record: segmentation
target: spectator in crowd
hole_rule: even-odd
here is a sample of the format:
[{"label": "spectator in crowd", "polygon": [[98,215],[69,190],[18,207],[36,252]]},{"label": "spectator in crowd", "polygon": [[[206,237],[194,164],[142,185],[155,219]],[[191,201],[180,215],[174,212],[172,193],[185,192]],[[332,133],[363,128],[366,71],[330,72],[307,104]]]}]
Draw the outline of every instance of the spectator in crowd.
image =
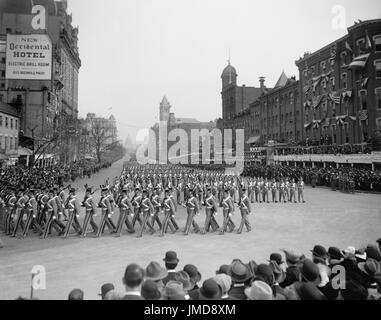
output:
[{"label": "spectator in crowd", "polygon": [[106,300],[105,297],[109,294],[110,296],[113,291],[114,293],[115,288],[113,284],[109,283],[108,283],[101,286],[101,293],[98,295],[100,296],[102,300]]},{"label": "spectator in crowd", "polygon": [[146,280],[143,284],[141,291],[141,293],[142,297],[146,300],[160,300],[161,298],[161,293],[156,282],[152,280]]},{"label": "spectator in crowd", "polygon": [[163,293],[163,300],[186,300],[185,297],[186,293],[183,288],[183,284],[179,281],[169,280],[165,286]]},{"label": "spectator in crowd", "polygon": [[245,288],[249,286],[252,276],[248,267],[240,261],[234,261],[229,270],[229,274],[232,280],[232,287],[229,293],[230,296],[239,300],[244,300],[246,296],[245,293]]},{"label": "spectator in crowd", "polygon": [[139,266],[135,264],[130,264],[132,265],[127,266],[123,279],[123,285],[124,283],[126,289],[126,293],[122,300],[144,300],[144,299],[141,295],[141,289],[144,279],[144,270]]},{"label": "spectator in crowd", "polygon": [[205,280],[202,286],[199,290],[199,299],[197,300],[220,300],[221,296],[221,292],[218,285],[216,281],[212,279],[207,279],[209,280]]},{"label": "spectator in crowd", "polygon": [[168,271],[159,264],[160,263],[154,262],[150,262],[145,271],[145,279],[155,281],[160,292],[163,292],[164,286],[163,279],[165,279],[168,275]]},{"label": "spectator in crowd", "polygon": [[192,299],[192,294],[198,290],[199,288],[198,284],[201,280],[201,274],[198,270],[197,267],[191,264],[187,264],[183,269],[183,271],[187,273],[189,275],[191,283],[192,283],[192,287],[188,292]]},{"label": "spectator in crowd", "polygon": [[181,282],[183,286],[183,290],[185,291],[185,295],[184,296],[185,300],[190,300],[192,299],[189,293],[190,290],[193,289],[194,286],[189,276],[185,271],[181,270],[182,271],[177,272],[176,277],[177,281]]},{"label": "spectator in crowd", "polygon": [[74,289],[69,293],[68,300],[84,300],[84,292],[80,289]]},{"label": "spectator in crowd", "polygon": [[179,260],[177,257],[177,253],[173,251],[168,251],[166,254],[164,259],[162,260],[165,262],[165,266],[167,270],[168,274],[162,281],[165,286],[169,281],[174,280],[176,280],[176,276],[177,272],[176,269],[178,265],[179,261]]},{"label": "spectator in crowd", "polygon": [[248,301],[249,300],[273,300],[273,295],[272,288],[266,283],[262,281],[258,280],[257,280],[252,283],[252,285],[244,290],[244,294],[246,295]]},{"label": "spectator in crowd", "polygon": [[218,285],[220,290],[220,294],[221,300],[237,300],[237,299],[229,295],[229,292],[231,288],[232,284],[232,282],[231,277],[225,274],[221,273],[222,274],[217,274],[213,279]]}]

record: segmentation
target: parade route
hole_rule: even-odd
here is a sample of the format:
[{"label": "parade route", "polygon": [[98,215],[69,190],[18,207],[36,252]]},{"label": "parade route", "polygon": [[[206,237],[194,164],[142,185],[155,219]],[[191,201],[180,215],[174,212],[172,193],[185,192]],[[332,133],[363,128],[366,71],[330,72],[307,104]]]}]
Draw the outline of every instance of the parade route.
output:
[{"label": "parade route", "polygon": [[[0,252],[0,299],[14,299],[19,296],[30,296],[31,268],[36,265],[44,266],[47,274],[47,287],[45,291],[35,292],[35,297],[42,299],[66,299],[69,292],[74,288],[81,288],[85,293],[85,299],[98,299],[97,294],[102,283],[111,282],[115,284],[117,291],[123,292],[122,276],[127,265],[134,262],[145,267],[151,261],[157,261],[161,263],[166,251],[171,250],[177,251],[180,261],[179,268],[190,262],[196,264],[200,270],[204,280],[214,275],[216,269],[222,264],[228,264],[237,257],[245,262],[253,259],[258,263],[266,262],[271,252],[277,252],[282,248],[295,249],[309,257],[311,248],[317,243],[327,247],[332,246],[344,248],[350,245],[357,247],[372,243],[381,236],[381,200],[378,194],[346,194],[325,189],[314,189],[307,187],[305,191],[305,204],[294,203],[280,204],[252,204],[254,214],[249,217],[254,229],[250,234],[244,231],[242,235],[226,233],[223,237],[217,233],[205,235],[195,234],[186,237],[179,231],[176,235],[168,234],[163,238],[145,233],[142,239],[137,239],[135,235],[129,235],[125,230],[121,238],[115,238],[106,231],[104,236],[98,239],[90,237],[82,240],[74,235],[65,240],[56,236],[43,240],[35,236],[21,240],[2,236],[5,246]],[[82,201],[84,193],[84,185],[87,184],[96,188],[110,178],[110,182],[121,173],[124,159],[88,179],[77,180],[72,186],[78,188],[78,199]],[[176,218],[181,230],[185,224],[185,209],[179,206],[179,212]],[[197,221],[202,227],[205,219],[204,208]],[[237,209],[233,220],[238,225],[240,217]],[[219,209],[218,224],[222,224],[221,209]],[[97,202],[100,196],[98,191],[94,196]],[[117,211],[113,219],[117,219],[119,213]]]}]

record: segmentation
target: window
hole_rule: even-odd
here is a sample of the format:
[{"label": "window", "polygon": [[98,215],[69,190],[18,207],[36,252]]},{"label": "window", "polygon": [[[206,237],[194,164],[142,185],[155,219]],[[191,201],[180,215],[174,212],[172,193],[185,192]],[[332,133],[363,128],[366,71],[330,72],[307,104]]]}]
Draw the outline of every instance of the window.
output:
[{"label": "window", "polygon": [[343,89],[347,89],[347,73],[343,73],[341,76],[342,83],[342,87]]},{"label": "window", "polygon": [[[381,129],[381,118],[377,118],[376,121],[376,125],[378,129]],[[1,142],[1,138],[0,140]]]},{"label": "window", "polygon": [[3,64],[7,63],[6,62],[6,58],[4,57],[2,57],[1,62]]},{"label": "window", "polygon": [[5,117],[5,127],[8,128],[8,117]]},{"label": "window", "polygon": [[1,93],[0,96],[0,102],[4,102],[3,99],[4,101],[4,97]]},{"label": "window", "polygon": [[4,149],[6,149],[7,150],[9,146],[8,141],[8,136],[5,136]]},{"label": "window", "polygon": [[335,77],[331,77],[330,80],[330,84],[332,89],[335,89]]},{"label": "window", "polygon": [[15,129],[18,130],[18,121],[19,120],[15,119]]},{"label": "window", "polygon": [[304,71],[303,69],[303,74],[306,79],[308,76],[308,71],[306,68]]},{"label": "window", "polygon": [[5,78],[5,72],[3,69],[1,72],[1,77],[4,78]]},{"label": "window", "polygon": [[376,77],[377,79],[381,79],[381,60],[375,60],[374,63],[375,67]]},{"label": "window", "polygon": [[293,105],[294,103],[294,97],[293,93],[290,93],[290,105]]},{"label": "window", "polygon": [[359,39],[356,42],[357,50],[358,54],[362,54],[364,52],[365,48],[365,39],[363,38]]},{"label": "window", "polygon": [[377,109],[381,109],[381,87],[375,89],[376,101],[376,107]]},{"label": "window", "polygon": [[13,148],[13,137],[10,137],[9,145],[9,149],[12,150]]},{"label": "window", "polygon": [[3,138],[1,134],[0,137],[0,149],[3,149]]},{"label": "window", "polygon": [[322,70],[325,70],[326,68],[326,61],[321,61],[320,66]]},{"label": "window", "polygon": [[13,129],[13,119],[10,119],[10,128]]},{"label": "window", "polygon": [[289,119],[290,123],[292,124],[293,123],[292,112],[290,112]]},{"label": "window", "polygon": [[327,85],[326,80],[322,80],[321,83],[322,88],[326,89]]},{"label": "window", "polygon": [[9,34],[7,33],[12,33],[12,29],[10,28],[6,28],[6,33]]},{"label": "window", "polygon": [[375,48],[375,52],[381,52],[381,35],[377,35],[373,37],[373,40]]},{"label": "window", "polygon": [[15,149],[18,149],[18,145],[19,147],[18,142],[18,138],[16,137],[14,138],[15,142]]},{"label": "window", "polygon": [[0,127],[2,127],[3,123],[3,118],[4,117],[0,116]]},{"label": "window", "polygon": [[344,51],[343,52],[342,51],[340,55],[341,61],[341,65],[342,67],[347,65],[347,53],[348,52]]},{"label": "window", "polygon": [[367,90],[360,90],[359,92],[360,106],[362,110],[367,110]]}]

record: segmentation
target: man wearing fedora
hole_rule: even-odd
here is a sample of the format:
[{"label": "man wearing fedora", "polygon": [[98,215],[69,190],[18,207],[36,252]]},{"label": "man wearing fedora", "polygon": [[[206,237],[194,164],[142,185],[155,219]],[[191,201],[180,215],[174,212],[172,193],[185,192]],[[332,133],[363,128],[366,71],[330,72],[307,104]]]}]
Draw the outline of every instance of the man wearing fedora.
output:
[{"label": "man wearing fedora", "polygon": [[226,274],[220,273],[222,274],[217,274],[213,279],[218,285],[220,290],[220,294],[221,300],[237,300],[237,299],[229,295],[229,292],[231,288],[232,284],[232,282],[231,277]]},{"label": "man wearing fedora", "polygon": [[262,301],[273,300],[273,294],[272,289],[268,284],[264,282],[259,280],[255,280],[250,287],[249,287],[244,290],[245,296],[248,300],[257,300]]},{"label": "man wearing fedora", "polygon": [[105,284],[104,283],[101,287],[101,293],[97,294],[101,297],[101,300],[105,300],[107,295],[111,293],[112,292],[114,292],[115,288],[113,284],[109,283]]},{"label": "man wearing fedora", "polygon": [[158,287],[157,283],[155,281],[151,280],[145,280],[145,281],[142,286],[141,293],[142,297],[146,300],[154,301],[156,300],[160,300],[162,296],[162,294]]},{"label": "man wearing fedora", "polygon": [[239,203],[239,205],[241,213],[241,223],[237,233],[239,234],[243,233],[242,232],[245,225],[248,233],[252,230],[250,222],[248,218],[248,217],[251,213],[251,207],[249,199],[246,194],[246,189],[242,187],[241,191],[241,195]]},{"label": "man wearing fedora", "polygon": [[279,285],[283,288],[285,288],[291,285],[295,282],[299,280],[300,270],[299,272],[298,264],[301,260],[301,256],[290,251],[284,250],[283,251],[285,254],[287,267],[286,270],[286,275],[285,280]]},{"label": "man wearing fedora", "polygon": [[178,265],[179,261],[178,256],[177,258],[177,253],[173,251],[168,251],[166,254],[164,259],[162,260],[165,262],[165,266],[167,270],[168,274],[162,281],[165,286],[169,281],[177,279],[176,274],[177,273],[176,269]]},{"label": "man wearing fedora", "polygon": [[181,270],[176,273],[176,281],[178,281],[182,283],[183,284],[183,288],[186,294],[184,295],[185,300],[193,300],[190,295],[189,292],[193,289],[194,285],[190,278],[189,274],[186,272],[182,270]]},{"label": "man wearing fedora", "polygon": [[201,274],[198,270],[197,267],[191,264],[187,264],[189,265],[184,266],[183,271],[187,273],[189,276],[192,283],[192,288],[188,291],[190,296],[192,300],[196,300],[197,294],[197,292],[199,288],[198,284],[201,280]]},{"label": "man wearing fedora", "polygon": [[145,271],[145,280],[151,280],[157,283],[158,289],[162,292],[164,288],[163,278],[164,280],[168,275],[168,271],[159,264],[160,263],[154,262],[150,262]]},{"label": "man wearing fedora", "polygon": [[166,284],[163,293],[163,300],[185,300],[185,297],[186,293],[183,288],[183,284],[179,281],[172,280],[167,283]]},{"label": "man wearing fedora", "polygon": [[328,266],[327,265],[327,261],[328,255],[326,250],[323,246],[319,245],[317,245],[311,250],[312,254],[312,259],[314,263],[318,266],[320,274],[321,282],[318,287],[324,287],[329,281],[329,279],[331,272]]},{"label": "man wearing fedora", "polygon": [[144,299],[141,295],[141,290],[144,279],[144,270],[139,266],[135,264],[130,264],[132,265],[127,266],[123,279],[123,283],[125,286],[126,291],[125,296],[121,299],[124,300],[144,300]]},{"label": "man wearing fedora", "polygon": [[229,295],[239,300],[245,300],[246,298],[245,292],[245,288],[248,287],[252,278],[252,275],[248,267],[240,261],[235,261],[230,267],[228,274],[231,277],[232,281],[232,287],[230,291],[229,290]]}]

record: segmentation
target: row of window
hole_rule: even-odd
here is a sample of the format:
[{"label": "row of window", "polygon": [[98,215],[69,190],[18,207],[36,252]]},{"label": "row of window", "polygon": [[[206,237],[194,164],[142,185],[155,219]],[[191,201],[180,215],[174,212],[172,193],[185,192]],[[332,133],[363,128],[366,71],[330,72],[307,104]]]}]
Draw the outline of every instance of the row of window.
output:
[{"label": "row of window", "polygon": [[16,119],[10,118],[5,116],[1,116],[0,114],[0,127],[3,127],[3,124],[5,128],[8,128],[18,130],[18,120]]},{"label": "row of window", "polygon": [[18,138],[16,137],[10,136],[4,136],[0,135],[0,149],[11,150],[17,150],[18,148]]}]

